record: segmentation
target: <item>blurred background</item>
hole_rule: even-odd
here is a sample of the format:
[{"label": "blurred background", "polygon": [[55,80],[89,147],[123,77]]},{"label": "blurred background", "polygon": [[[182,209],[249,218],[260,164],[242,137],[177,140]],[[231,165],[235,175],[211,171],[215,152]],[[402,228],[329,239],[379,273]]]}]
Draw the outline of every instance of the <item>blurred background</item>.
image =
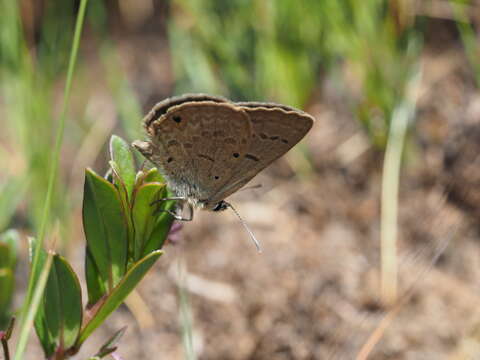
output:
[{"label": "blurred background", "polygon": [[[197,213],[194,222],[186,223],[157,265],[141,283],[137,293],[87,343],[83,352],[88,355],[123,324],[129,327],[117,353],[127,359],[480,359],[480,57],[480,2],[475,0],[330,0],[318,1],[296,0],[95,0],[89,1],[72,91],[52,208],[52,218],[62,234],[58,249],[73,263],[78,275],[83,273],[84,240],[81,219],[84,168],[91,167],[101,174],[107,170],[108,137],[116,133],[130,142],[144,137],[140,121],[155,103],[176,93],[201,92],[225,96],[236,101],[274,101],[306,110],[318,120],[303,142],[253,180],[263,188],[241,192],[229,198],[261,242],[264,252],[259,256],[234,213]],[[15,227],[26,237],[38,231],[47,186],[49,163],[61,106],[67,66],[79,0],[0,0],[0,232]],[[27,245],[21,242],[17,269],[15,305],[21,304],[27,280]],[[33,337],[27,358],[38,359],[41,351]]]}]

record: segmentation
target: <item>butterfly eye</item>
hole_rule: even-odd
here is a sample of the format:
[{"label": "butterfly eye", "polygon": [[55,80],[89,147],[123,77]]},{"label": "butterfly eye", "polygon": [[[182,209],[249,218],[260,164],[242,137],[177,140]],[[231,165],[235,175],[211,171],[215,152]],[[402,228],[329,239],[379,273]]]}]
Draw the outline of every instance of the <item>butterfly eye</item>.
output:
[{"label": "butterfly eye", "polygon": [[173,116],[173,120],[178,123],[182,122],[180,121],[182,120],[180,116]]},{"label": "butterfly eye", "polygon": [[212,209],[212,211],[221,211],[225,210],[228,206],[226,202],[222,200],[223,201],[218,202]]}]

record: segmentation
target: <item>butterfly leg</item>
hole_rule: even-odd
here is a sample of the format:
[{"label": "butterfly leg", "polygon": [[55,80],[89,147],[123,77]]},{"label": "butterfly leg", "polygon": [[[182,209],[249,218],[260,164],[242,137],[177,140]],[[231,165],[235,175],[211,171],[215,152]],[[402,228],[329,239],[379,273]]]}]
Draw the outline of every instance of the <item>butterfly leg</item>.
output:
[{"label": "butterfly leg", "polygon": [[162,209],[160,209],[156,211],[159,212],[166,212],[170,214],[175,220],[182,221],[191,221],[193,217],[183,217],[180,213],[180,215],[170,210]]},{"label": "butterfly leg", "polygon": [[[181,200],[180,204],[177,204],[177,211],[173,211],[166,209],[159,209],[156,211],[161,212],[166,212],[173,216],[175,220],[182,221],[191,221],[193,218],[193,208],[191,204],[187,202],[185,198],[183,197],[170,197],[168,198],[164,198],[153,201],[150,205],[153,205],[160,202],[172,200]],[[185,204],[187,204],[188,211],[187,216],[183,216],[183,209]]]}]

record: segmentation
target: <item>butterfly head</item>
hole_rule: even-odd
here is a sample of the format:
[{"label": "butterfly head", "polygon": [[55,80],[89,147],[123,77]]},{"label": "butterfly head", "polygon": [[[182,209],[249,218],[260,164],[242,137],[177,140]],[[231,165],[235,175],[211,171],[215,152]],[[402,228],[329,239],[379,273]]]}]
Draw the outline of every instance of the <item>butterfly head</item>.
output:
[{"label": "butterfly head", "polygon": [[218,202],[210,202],[207,200],[200,200],[197,204],[197,206],[201,207],[202,209],[211,211],[216,212],[222,211],[227,209],[231,205],[223,200],[222,200]]},{"label": "butterfly head", "polygon": [[226,210],[226,209],[231,205],[223,200],[221,200],[215,204],[211,210],[215,212]]}]

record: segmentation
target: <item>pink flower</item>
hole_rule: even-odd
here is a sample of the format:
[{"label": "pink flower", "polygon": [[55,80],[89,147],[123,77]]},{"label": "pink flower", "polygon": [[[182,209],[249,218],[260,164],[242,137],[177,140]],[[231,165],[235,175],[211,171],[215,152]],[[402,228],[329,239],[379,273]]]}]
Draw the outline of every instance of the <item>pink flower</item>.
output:
[{"label": "pink flower", "polygon": [[120,355],[115,352],[114,352],[110,354],[115,360],[123,360],[123,359]]},{"label": "pink flower", "polygon": [[167,237],[167,241],[174,245],[179,243],[181,241],[182,237],[180,231],[183,227],[183,224],[179,222],[174,222],[170,229],[169,233]]}]

